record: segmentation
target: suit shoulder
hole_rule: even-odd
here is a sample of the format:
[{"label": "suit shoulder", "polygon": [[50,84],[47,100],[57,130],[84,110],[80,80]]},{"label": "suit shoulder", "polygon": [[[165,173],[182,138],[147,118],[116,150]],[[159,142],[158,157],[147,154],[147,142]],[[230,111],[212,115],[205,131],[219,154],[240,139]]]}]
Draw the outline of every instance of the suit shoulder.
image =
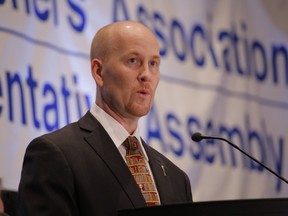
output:
[{"label": "suit shoulder", "polygon": [[91,131],[95,129],[98,121],[97,121],[90,112],[91,111],[87,111],[87,113],[77,121],[68,124],[62,127],[51,132],[48,132],[42,135],[35,138],[35,140],[44,139],[62,139],[65,137],[66,139],[75,137]]},{"label": "suit shoulder", "polygon": [[34,139],[34,140],[49,139],[55,140],[53,139],[63,139],[65,135],[66,139],[67,139],[77,130],[79,130],[79,126],[78,126],[77,122],[73,122],[73,123],[68,124],[64,126],[63,127],[58,129],[51,132],[46,133],[39,136]]}]

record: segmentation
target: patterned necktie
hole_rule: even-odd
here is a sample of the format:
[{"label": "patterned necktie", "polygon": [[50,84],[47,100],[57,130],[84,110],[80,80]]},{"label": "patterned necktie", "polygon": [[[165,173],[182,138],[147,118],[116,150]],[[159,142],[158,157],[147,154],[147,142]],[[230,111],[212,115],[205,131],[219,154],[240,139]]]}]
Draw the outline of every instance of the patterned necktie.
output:
[{"label": "patterned necktie", "polygon": [[139,149],[139,143],[136,137],[132,136],[129,136],[123,143],[126,149],[126,156],[125,156],[129,169],[131,172],[143,195],[147,205],[148,206],[160,205],[159,197],[158,196],[151,174],[144,158]]}]

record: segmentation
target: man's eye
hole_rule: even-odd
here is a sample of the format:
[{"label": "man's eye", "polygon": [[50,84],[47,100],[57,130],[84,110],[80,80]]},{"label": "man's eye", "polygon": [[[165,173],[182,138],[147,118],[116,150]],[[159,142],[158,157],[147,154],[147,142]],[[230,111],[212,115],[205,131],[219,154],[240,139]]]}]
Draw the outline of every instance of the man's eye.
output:
[{"label": "man's eye", "polygon": [[150,62],[151,66],[156,67],[158,67],[159,63],[156,61],[152,61]]},{"label": "man's eye", "polygon": [[135,58],[131,58],[130,57],[129,62],[134,64],[137,63],[137,59]]}]

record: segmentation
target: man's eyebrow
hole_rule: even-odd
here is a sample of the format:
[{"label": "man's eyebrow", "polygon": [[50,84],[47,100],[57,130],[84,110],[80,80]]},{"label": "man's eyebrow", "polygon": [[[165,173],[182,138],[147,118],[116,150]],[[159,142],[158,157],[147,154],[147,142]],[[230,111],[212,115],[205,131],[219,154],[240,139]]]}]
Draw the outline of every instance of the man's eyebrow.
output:
[{"label": "man's eyebrow", "polygon": [[158,55],[154,55],[153,57],[152,55],[152,59],[156,59],[160,61],[161,59],[162,58]]}]

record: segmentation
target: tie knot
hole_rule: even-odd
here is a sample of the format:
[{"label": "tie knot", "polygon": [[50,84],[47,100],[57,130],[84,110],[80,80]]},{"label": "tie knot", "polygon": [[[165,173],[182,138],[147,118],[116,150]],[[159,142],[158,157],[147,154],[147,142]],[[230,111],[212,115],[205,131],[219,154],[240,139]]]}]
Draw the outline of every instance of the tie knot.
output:
[{"label": "tie knot", "polygon": [[126,149],[126,151],[132,151],[136,152],[139,151],[139,147],[138,143],[139,143],[136,137],[134,136],[130,136],[124,141],[124,145]]}]

